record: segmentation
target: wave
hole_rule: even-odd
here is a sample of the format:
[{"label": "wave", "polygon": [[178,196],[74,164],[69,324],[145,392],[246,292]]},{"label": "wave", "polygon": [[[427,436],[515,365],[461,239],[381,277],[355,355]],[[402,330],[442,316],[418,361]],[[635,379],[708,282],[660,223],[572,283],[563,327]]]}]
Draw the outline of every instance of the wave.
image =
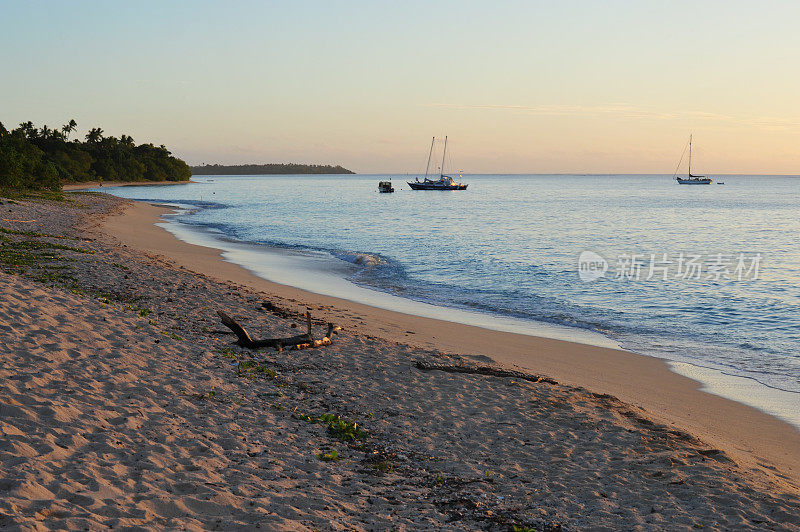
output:
[{"label": "wave", "polygon": [[332,255],[337,258],[356,265],[368,267],[372,267],[389,264],[387,260],[379,255],[370,253],[365,253],[348,251],[324,250],[322,251],[327,251]]},{"label": "wave", "polygon": [[[221,209],[230,207],[230,205],[223,203],[198,200],[184,199],[178,200],[166,200],[160,201],[157,203],[173,205],[182,208],[189,209],[193,208],[197,210],[202,209]],[[153,203],[155,201],[151,198],[139,198],[131,197],[130,200],[149,203]]]}]

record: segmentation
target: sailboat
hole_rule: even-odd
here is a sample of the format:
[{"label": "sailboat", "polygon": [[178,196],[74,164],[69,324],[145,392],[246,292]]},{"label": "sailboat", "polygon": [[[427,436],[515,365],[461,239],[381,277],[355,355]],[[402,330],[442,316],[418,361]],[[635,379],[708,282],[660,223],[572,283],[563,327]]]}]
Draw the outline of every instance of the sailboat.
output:
[{"label": "sailboat", "polygon": [[[688,176],[687,178],[677,177],[677,168],[674,177],[680,185],[707,185],[714,181],[710,178],[705,176],[693,175],[691,172],[692,148],[692,135],[690,135],[689,142]],[[680,161],[678,165],[680,167]]]},{"label": "sailboat", "polygon": [[428,177],[429,174],[430,164],[435,137],[432,139],[425,176],[422,182],[418,178],[413,182],[406,182],[413,190],[466,190],[468,185],[456,181],[450,176],[444,175],[444,167],[447,144],[447,135],[445,140],[439,179],[433,180]]}]

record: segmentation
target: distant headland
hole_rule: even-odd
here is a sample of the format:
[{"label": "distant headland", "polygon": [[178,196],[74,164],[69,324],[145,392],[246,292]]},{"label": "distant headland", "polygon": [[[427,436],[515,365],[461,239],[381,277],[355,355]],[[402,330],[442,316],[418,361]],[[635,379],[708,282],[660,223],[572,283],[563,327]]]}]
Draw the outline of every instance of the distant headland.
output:
[{"label": "distant headland", "polygon": [[224,165],[215,164],[211,165],[191,166],[190,168],[193,175],[252,175],[275,174],[354,174],[356,173],[341,166],[288,163],[274,163],[270,164],[258,164]]}]

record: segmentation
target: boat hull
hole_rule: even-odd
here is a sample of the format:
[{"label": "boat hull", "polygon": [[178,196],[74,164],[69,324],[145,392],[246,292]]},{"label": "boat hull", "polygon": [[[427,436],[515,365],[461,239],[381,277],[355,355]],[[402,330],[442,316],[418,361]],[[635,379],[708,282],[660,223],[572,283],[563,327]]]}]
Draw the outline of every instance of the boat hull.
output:
[{"label": "boat hull", "polygon": [[445,185],[428,183],[420,182],[406,182],[413,190],[466,190],[468,186],[467,184],[463,184]]},{"label": "boat hull", "polygon": [[711,178],[703,179],[683,179],[677,178],[677,182],[682,185],[707,185],[711,184],[712,180]]}]

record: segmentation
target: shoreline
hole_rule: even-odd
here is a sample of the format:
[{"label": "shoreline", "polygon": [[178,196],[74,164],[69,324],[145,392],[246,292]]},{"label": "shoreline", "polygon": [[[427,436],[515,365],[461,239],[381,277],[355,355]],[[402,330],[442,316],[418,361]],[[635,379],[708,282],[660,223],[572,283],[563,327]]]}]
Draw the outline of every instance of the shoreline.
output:
[{"label": "shoreline", "polygon": [[[575,343],[620,349],[620,344],[599,332],[555,323],[539,322],[518,317],[497,315],[459,307],[450,307],[422,300],[408,298],[355,283],[348,279],[347,263],[341,264],[341,259],[322,257],[319,252],[311,252],[236,241],[214,235],[203,229],[164,219],[159,225],[175,236],[180,241],[202,247],[219,250],[223,260],[238,265],[260,278],[279,285],[292,287],[315,294],[333,297],[393,312],[474,326],[484,329],[569,341]],[[166,216],[172,216],[184,208],[174,208],[172,204],[159,202],[152,205],[176,210]]]},{"label": "shoreline", "polygon": [[107,217],[102,223],[101,230],[125,245],[149,254],[160,255],[189,270],[231,283],[235,283],[305,305],[312,304],[324,312],[324,317],[362,335],[483,359],[488,358],[504,366],[546,375],[566,385],[584,388],[596,393],[612,395],[629,404],[641,408],[654,419],[685,431],[728,453],[741,463],[761,468],[766,460],[795,482],[800,482],[800,433],[792,425],[752,407],[701,390],[702,384],[671,370],[668,361],[626,351],[500,331],[396,312],[319,294],[265,280],[241,266],[225,261],[217,249],[185,243],[157,224],[171,209],[132,201],[121,213]]},{"label": "shoreline", "polygon": [[158,186],[181,185],[195,183],[191,179],[187,181],[164,181],[142,182],[130,182],[118,181],[102,182],[98,181],[66,184],[62,185],[62,190],[65,192],[71,192],[87,190],[99,188],[109,188],[133,186]]},{"label": "shoreline", "polygon": [[703,365],[701,361],[665,357],[629,348],[611,337],[588,329],[510,316],[499,315],[402,296],[351,281],[347,263],[321,252],[302,250],[236,241],[204,228],[182,223],[172,219],[183,213],[184,205],[157,202],[152,204],[176,210],[162,218],[161,226],[183,242],[219,250],[223,260],[239,265],[257,276],[271,282],[399,313],[475,326],[484,329],[566,341],[580,344],[617,349],[666,361],[671,371],[701,383],[702,390],[754,408],[788,423],[800,431],[800,413],[796,412],[797,393],[775,387],[751,377],[731,374],[721,369]]}]

